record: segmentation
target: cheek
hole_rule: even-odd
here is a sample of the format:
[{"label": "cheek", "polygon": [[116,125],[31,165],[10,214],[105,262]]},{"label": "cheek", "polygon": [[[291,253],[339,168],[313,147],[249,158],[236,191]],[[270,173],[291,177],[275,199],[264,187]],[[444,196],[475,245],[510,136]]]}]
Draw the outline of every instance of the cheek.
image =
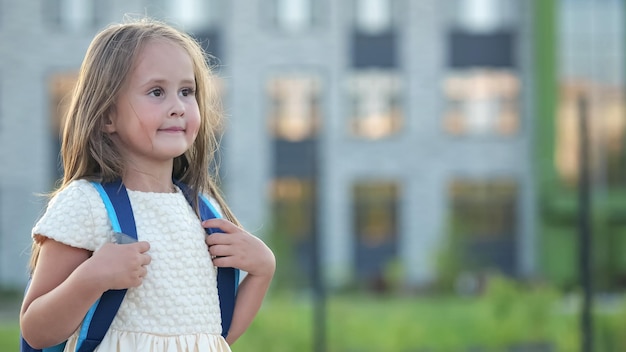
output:
[{"label": "cheek", "polygon": [[199,111],[196,110],[194,114],[188,119],[187,124],[187,129],[193,133],[191,134],[195,137],[199,130],[201,119]]},{"label": "cheek", "polygon": [[130,122],[133,126],[132,125],[132,130],[136,130],[140,134],[148,137],[154,134],[160,125],[161,121],[157,119],[153,119],[149,117],[151,115],[139,115],[135,114],[132,118],[134,120]]},{"label": "cheek", "polygon": [[148,134],[150,130],[155,128],[159,126],[160,120],[154,117],[159,116],[157,111],[155,111],[148,106],[140,104],[128,104],[128,106],[125,110],[126,114],[121,117],[125,119],[125,123],[128,129],[139,131],[143,133]]}]

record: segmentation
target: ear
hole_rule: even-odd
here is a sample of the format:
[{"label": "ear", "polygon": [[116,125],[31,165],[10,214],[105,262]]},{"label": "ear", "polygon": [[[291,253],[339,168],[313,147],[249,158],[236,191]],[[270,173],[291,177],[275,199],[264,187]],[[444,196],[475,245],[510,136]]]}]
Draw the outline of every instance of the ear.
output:
[{"label": "ear", "polygon": [[109,134],[115,133],[116,131],[115,125],[113,121],[115,116],[112,116],[116,113],[112,112],[109,116],[104,117],[104,123],[102,127],[102,131]]}]

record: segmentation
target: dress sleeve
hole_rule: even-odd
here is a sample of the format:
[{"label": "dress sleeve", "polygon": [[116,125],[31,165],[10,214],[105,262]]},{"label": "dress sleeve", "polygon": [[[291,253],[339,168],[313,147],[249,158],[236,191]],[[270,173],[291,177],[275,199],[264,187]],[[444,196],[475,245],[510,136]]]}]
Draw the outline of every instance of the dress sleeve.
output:
[{"label": "dress sleeve", "polygon": [[111,225],[103,203],[97,191],[88,181],[79,180],[71,183],[51,199],[44,214],[38,221],[32,230],[32,235],[35,241],[43,242],[47,237],[70,246],[95,251],[106,243],[113,241],[113,234]]}]

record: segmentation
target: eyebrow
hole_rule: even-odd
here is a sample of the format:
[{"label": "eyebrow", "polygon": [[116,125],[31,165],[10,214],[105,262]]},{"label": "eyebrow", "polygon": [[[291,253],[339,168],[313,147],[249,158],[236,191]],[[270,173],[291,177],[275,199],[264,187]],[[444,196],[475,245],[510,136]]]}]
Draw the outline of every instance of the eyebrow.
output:
[{"label": "eyebrow", "polygon": [[[153,78],[145,81],[140,85],[142,87],[154,84],[157,84],[161,85],[169,82],[168,81],[167,79],[157,78]],[[179,82],[179,83],[185,85],[196,85],[196,83],[195,79],[184,79]]]}]

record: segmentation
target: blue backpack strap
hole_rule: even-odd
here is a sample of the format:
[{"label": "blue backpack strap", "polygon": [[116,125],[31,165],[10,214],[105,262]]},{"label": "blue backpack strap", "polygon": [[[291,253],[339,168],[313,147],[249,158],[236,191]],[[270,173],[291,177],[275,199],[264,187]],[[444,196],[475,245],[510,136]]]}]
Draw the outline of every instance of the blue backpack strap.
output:
[{"label": "blue backpack strap", "polygon": [[[240,270],[235,268],[229,268],[221,267],[217,269],[217,283],[222,325],[222,336],[226,337],[230,328],[233,316],[237,291],[239,280]],[[216,210],[208,199],[202,195],[199,195],[199,200],[198,207],[200,212],[200,216],[202,221],[215,218],[221,218],[220,213]],[[189,203],[193,206],[196,202],[196,198],[192,195],[189,187],[181,182],[175,181],[176,185],[182,190]],[[220,229],[210,228],[205,229],[208,235],[221,231]]]},{"label": "blue backpack strap", "polygon": [[[126,289],[112,290],[106,291],[96,303],[91,307],[84,320],[80,332],[77,345],[77,352],[92,352],[101,342],[109,328],[125,296]],[[104,203],[113,227],[114,232],[123,233],[137,240],[137,235],[133,213],[126,189],[123,185],[120,180],[114,182],[102,184],[96,182],[92,182],[93,186],[97,189]]]},{"label": "blue backpack strap", "polygon": [[[78,338],[76,352],[93,352],[100,343],[108,330],[125,296],[126,290],[108,290],[92,306],[83,320]],[[119,180],[111,183],[101,184],[97,182],[91,182],[101,196],[113,227],[115,233],[124,233],[137,241],[137,235],[134,217],[126,189]],[[41,350],[33,348],[20,336],[20,352],[60,352],[64,350],[65,342],[58,345]]]}]

